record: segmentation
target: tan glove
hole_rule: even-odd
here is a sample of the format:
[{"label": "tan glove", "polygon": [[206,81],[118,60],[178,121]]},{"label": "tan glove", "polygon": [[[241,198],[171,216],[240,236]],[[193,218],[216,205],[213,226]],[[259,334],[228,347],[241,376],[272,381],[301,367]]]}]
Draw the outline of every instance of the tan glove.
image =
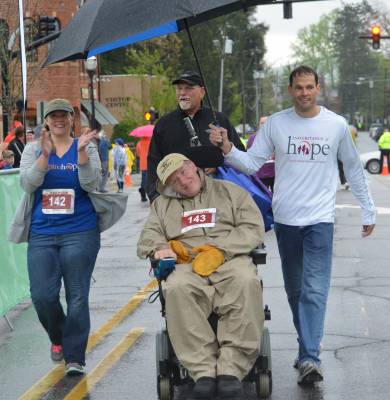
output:
[{"label": "tan glove", "polygon": [[183,243],[177,240],[170,240],[168,243],[173,251],[177,254],[177,259],[176,263],[178,264],[182,264],[191,262],[192,258],[189,253],[187,249],[183,244]]},{"label": "tan glove", "polygon": [[218,269],[219,266],[223,264],[225,256],[223,252],[217,248],[209,245],[203,245],[192,248],[192,252],[199,253],[195,258],[192,264],[193,270],[196,273],[201,276],[208,276]]}]

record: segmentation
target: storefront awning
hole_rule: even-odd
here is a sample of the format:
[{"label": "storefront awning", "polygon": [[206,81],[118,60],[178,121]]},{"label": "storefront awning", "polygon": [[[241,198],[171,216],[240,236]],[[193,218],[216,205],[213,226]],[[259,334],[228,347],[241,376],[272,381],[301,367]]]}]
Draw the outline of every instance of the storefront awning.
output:
[{"label": "storefront awning", "polygon": [[[94,101],[95,109],[95,117],[96,121],[100,123],[102,125],[114,125],[118,124],[118,122],[114,116],[109,112],[107,108],[98,101]],[[92,113],[91,101],[87,100],[81,100],[81,104],[84,109],[91,115]]]}]

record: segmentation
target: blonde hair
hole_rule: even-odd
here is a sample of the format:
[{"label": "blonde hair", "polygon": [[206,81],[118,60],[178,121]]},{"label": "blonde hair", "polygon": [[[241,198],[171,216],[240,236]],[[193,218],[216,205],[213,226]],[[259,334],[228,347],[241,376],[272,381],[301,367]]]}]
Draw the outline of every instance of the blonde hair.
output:
[{"label": "blonde hair", "polygon": [[3,159],[10,158],[10,157],[14,157],[14,154],[12,150],[4,150],[2,153],[2,155]]}]

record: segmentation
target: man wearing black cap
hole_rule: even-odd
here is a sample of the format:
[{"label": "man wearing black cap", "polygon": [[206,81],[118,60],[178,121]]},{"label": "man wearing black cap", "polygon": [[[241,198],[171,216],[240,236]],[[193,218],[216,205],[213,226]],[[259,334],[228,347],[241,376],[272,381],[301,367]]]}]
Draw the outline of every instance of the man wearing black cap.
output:
[{"label": "man wearing black cap", "polygon": [[[178,104],[177,109],[167,114],[160,118],[155,127],[149,150],[148,159],[147,192],[150,201],[152,201],[159,195],[156,189],[157,176],[156,172],[157,166],[163,157],[171,153],[182,153],[187,155],[191,158],[190,148],[194,145],[194,135],[196,135],[196,141],[203,147],[201,153],[206,154],[204,146],[211,150],[211,145],[208,132],[209,124],[216,122],[227,130],[229,139],[239,149],[244,150],[244,147],[237,133],[225,115],[216,111],[216,121],[210,109],[204,106],[202,101],[205,94],[205,89],[201,78],[198,73],[191,71],[186,71],[171,83],[176,86],[176,97]],[[194,129],[192,135],[184,120],[188,116]],[[211,153],[213,159],[210,165],[201,165],[206,167],[214,166],[219,154],[214,157]],[[197,160],[192,160],[197,164]],[[203,160],[202,164],[207,163]],[[223,160],[221,157],[221,165]]]}]

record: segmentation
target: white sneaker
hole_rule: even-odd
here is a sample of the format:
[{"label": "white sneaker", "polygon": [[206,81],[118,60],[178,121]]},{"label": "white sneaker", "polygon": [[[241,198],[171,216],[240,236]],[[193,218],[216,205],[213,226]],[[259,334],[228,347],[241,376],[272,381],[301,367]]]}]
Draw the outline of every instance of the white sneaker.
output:
[{"label": "white sneaker", "polygon": [[310,361],[305,361],[301,363],[299,367],[299,371],[298,384],[312,384],[323,380],[323,376],[321,371],[319,367],[314,362]]}]

